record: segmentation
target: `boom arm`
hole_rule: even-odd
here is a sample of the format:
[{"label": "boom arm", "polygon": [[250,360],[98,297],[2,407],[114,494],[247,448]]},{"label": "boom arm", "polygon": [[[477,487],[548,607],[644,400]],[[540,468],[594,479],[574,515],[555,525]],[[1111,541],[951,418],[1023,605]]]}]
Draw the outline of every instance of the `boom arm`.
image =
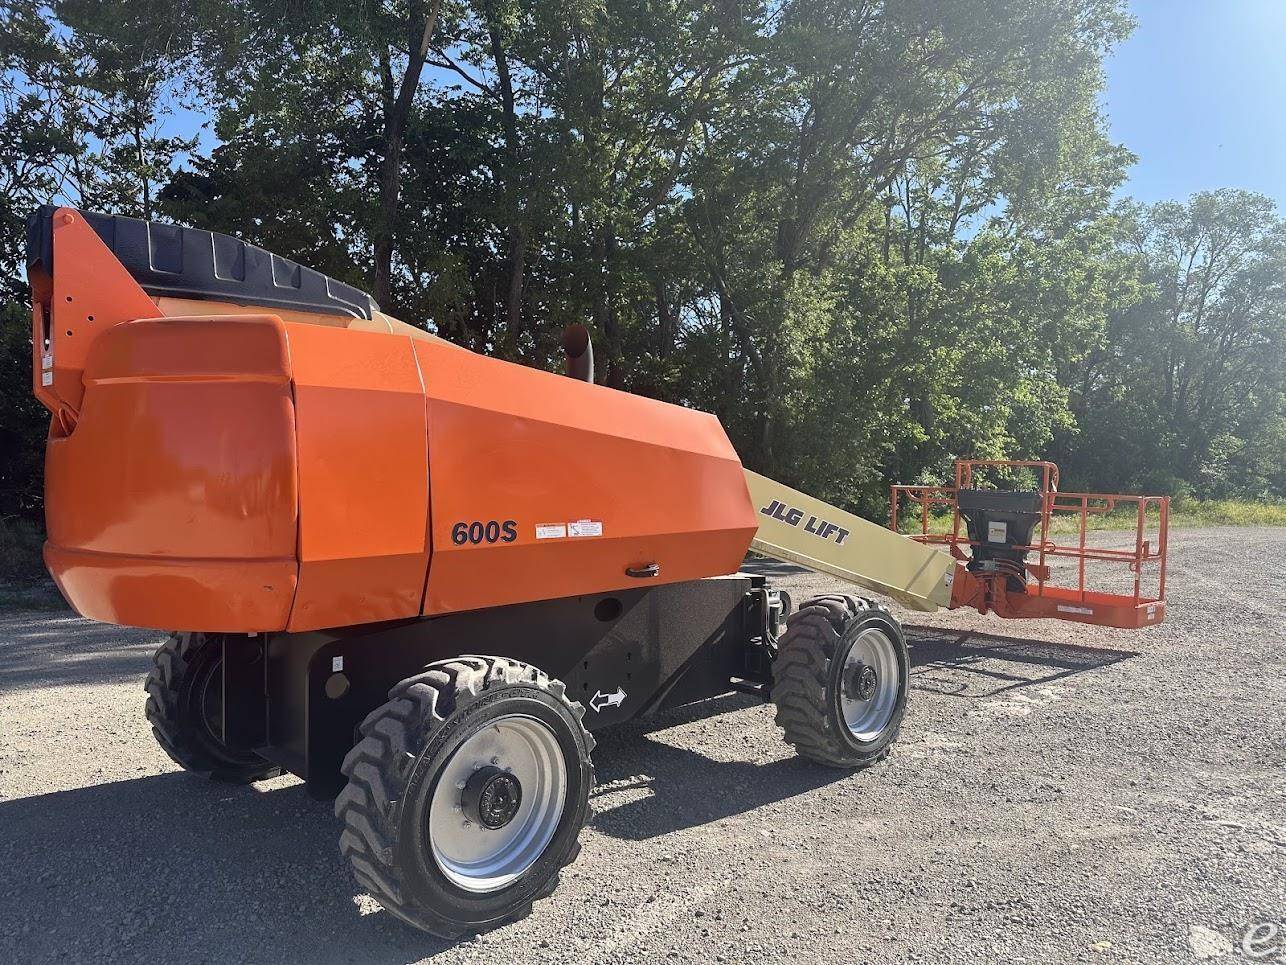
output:
[{"label": "boom arm", "polygon": [[795,563],[888,596],[913,609],[927,611],[949,606],[956,563],[950,556],[749,470],[744,473],[761,524],[750,548],[773,559]]},{"label": "boom arm", "polygon": [[[1164,593],[1168,500],[1164,497],[1058,493],[1056,489],[1057,469],[1050,463],[960,462],[956,487],[894,487],[893,526],[897,521],[897,498],[904,490],[921,506],[922,532],[909,538],[755,473],[744,473],[760,524],[750,548],[770,558],[795,563],[892,598],[915,610],[971,608],[1009,618],[1054,619],[1135,630],[1164,620]],[[1120,506],[1135,509],[1134,546],[1128,550],[1087,544],[1087,518],[1117,511]],[[1035,467],[1045,472],[1040,491],[1015,493],[973,488],[974,467]],[[1114,563],[1126,567],[1134,591],[1126,593],[1090,589],[1086,564]],[[928,529],[929,506],[949,506],[954,516],[951,533],[932,536]],[[1051,537],[1054,516],[1080,523],[1072,542],[1058,543]],[[1075,574],[1074,586],[1055,583],[1054,561],[1062,561],[1064,579]],[[1155,570],[1156,590],[1150,594],[1144,587],[1144,570]],[[961,532],[967,517],[971,532]]]}]

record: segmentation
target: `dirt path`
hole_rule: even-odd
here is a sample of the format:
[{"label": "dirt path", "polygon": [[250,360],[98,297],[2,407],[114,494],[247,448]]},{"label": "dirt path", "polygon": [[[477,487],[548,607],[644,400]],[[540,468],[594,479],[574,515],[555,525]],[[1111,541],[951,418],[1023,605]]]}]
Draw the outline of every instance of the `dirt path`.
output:
[{"label": "dirt path", "polygon": [[[912,653],[912,703],[899,745],[887,763],[850,777],[802,763],[782,744],[769,708],[739,696],[670,717],[649,731],[631,726],[603,736],[595,756],[600,782],[583,852],[557,892],[527,919],[454,947],[409,930],[356,894],[335,846],[338,829],[327,804],[311,801],[292,777],[245,789],[216,785],[175,773],[143,722],[141,683],[158,635],[90,624],[63,613],[7,610],[0,617],[0,961],[329,962],[763,962],[1182,962],[1233,951],[1250,925],[1286,920],[1286,529],[1204,529],[1173,534],[1169,622],[1144,634],[904,611]],[[773,564],[797,601],[836,583]],[[1286,929],[1252,947],[1286,962]]]}]

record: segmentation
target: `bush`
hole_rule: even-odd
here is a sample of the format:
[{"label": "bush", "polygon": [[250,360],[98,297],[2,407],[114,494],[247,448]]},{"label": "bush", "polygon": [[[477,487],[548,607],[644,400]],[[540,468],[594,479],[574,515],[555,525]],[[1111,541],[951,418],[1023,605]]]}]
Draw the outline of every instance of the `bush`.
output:
[{"label": "bush", "polygon": [[27,585],[39,583],[47,579],[42,554],[44,535],[42,527],[28,520],[14,517],[0,517],[0,583]]}]

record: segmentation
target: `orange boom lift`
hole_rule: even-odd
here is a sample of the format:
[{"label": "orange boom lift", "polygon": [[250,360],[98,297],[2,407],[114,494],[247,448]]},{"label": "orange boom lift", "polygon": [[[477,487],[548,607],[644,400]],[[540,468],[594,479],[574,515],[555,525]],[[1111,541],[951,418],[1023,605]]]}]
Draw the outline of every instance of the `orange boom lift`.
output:
[{"label": "orange boom lift", "polygon": [[[192,229],[45,206],[28,219],[35,394],[51,413],[46,463],[47,567],[79,613],[105,622],[175,631],[157,653],[147,684],[147,715],[160,745],[184,769],[243,783],[290,770],[337,804],[342,846],[360,883],[397,917],[449,937],[524,913],[575,856],[592,783],[592,730],[737,690],[774,702],[785,737],[803,756],[834,767],[864,768],[888,753],[905,711],[909,660],[899,622],[874,600],[834,594],[800,604],[740,567],[749,549],[808,566],[923,610],[964,605],[1010,617],[1046,617],[1137,628],[1163,619],[1166,500],[1058,494],[1056,468],[1040,462],[1041,488],[1027,493],[976,488],[977,463],[960,463],[954,488],[894,487],[892,528],[906,504],[918,506],[922,531],[910,540],[745,469],[714,416],[594,385],[588,334],[576,325],[564,337],[569,378],[477,355],[386,315],[365,293],[234,238]],[[1094,549],[1087,522],[1129,500],[1138,512],[1134,550]],[[1121,563],[1133,577],[1133,594],[1096,592],[1087,587],[1086,565]],[[1055,542],[1057,517],[1080,516],[1072,544]],[[951,533],[930,533],[934,511],[950,511]],[[1076,580],[1060,584],[1059,565],[1072,562]]]}]

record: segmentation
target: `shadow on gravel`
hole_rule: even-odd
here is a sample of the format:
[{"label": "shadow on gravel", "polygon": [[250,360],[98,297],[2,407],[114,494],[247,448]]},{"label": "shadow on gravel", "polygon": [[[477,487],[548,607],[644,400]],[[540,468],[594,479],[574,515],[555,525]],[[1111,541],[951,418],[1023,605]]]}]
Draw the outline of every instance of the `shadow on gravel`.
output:
[{"label": "shadow on gravel", "polygon": [[[712,822],[817,789],[848,776],[847,772],[816,765],[794,756],[762,765],[749,761],[716,761],[697,752],[646,738],[647,732],[758,705],[759,700],[743,695],[729,695],[597,734],[601,751],[595,754],[597,777],[604,787],[596,796],[595,829],[620,839],[643,840]],[[1053,643],[974,632],[953,631],[921,626],[906,626],[912,688],[948,696],[981,699],[1027,687],[1047,685],[1080,673],[1098,670],[1134,656],[1135,652]],[[631,796],[625,803],[613,806],[613,796]]]},{"label": "shadow on gravel", "polygon": [[156,631],[124,629],[118,626],[89,622],[65,610],[61,613],[24,612],[0,618],[0,693],[37,687],[89,685],[137,678],[141,687],[153,654],[166,635]]},{"label": "shadow on gravel", "polygon": [[908,643],[912,689],[970,699],[987,698],[1028,687],[1047,685],[1075,675],[1100,669],[1139,655],[1138,652],[1056,643],[969,631],[951,630],[907,624],[904,629]]},{"label": "shadow on gravel", "polygon": [[337,850],[339,827],[328,803],[310,799],[301,784],[233,788],[175,772],[0,803],[0,960],[12,961],[191,961],[356,962],[400,965],[442,952],[454,944],[415,931],[381,911],[364,915],[354,901],[357,889]]},{"label": "shadow on gravel", "polygon": [[[595,753],[596,776],[600,785],[622,783],[600,789],[594,796],[597,813],[593,821],[594,829],[621,839],[644,840],[712,822],[811,791],[849,776],[846,772],[813,764],[794,756],[765,764],[742,761],[716,761],[702,754],[646,738],[648,732],[755,706],[762,702],[746,695],[728,695],[667,713],[647,721],[626,724],[595,735],[600,743]],[[646,788],[648,795],[613,807],[611,797]]]},{"label": "shadow on gravel", "polygon": [[[357,906],[356,888],[336,848],[339,827],[328,803],[309,798],[302,784],[280,780],[253,787],[220,785],[177,772],[0,802],[0,961],[154,960],[172,962],[233,960],[268,953],[273,962],[351,962],[401,965],[438,954],[455,944],[416,932],[383,912]],[[654,795],[597,815],[592,826],[608,835],[638,840],[705,823],[815,789],[846,775],[792,758],[760,766],[747,762],[719,762],[647,738],[649,731],[756,705],[754,698],[731,695],[600,734],[599,773],[603,783],[646,773]]]},{"label": "shadow on gravel", "polygon": [[[0,802],[0,961],[153,960],[171,962],[259,959],[264,953],[274,962],[354,962],[400,965],[438,954],[456,944],[416,932],[383,912],[357,906],[357,890],[337,849],[339,827],[328,802],[316,801],[288,778],[253,787],[222,785],[179,773],[168,773]],[[596,762],[602,783],[646,773],[655,795],[597,815],[594,828],[617,838],[645,839],[708,822],[814,789],[846,775],[792,758],[760,766],[747,762],[719,762],[647,738],[647,732],[757,705],[755,698],[731,695],[601,733]]]}]

